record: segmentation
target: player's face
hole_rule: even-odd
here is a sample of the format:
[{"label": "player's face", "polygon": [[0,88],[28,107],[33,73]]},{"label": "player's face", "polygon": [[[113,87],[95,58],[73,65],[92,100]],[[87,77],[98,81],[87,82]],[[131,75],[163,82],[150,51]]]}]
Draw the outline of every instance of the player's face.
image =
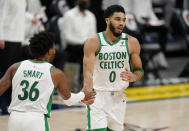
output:
[{"label": "player's face", "polygon": [[126,18],[124,13],[120,12],[117,12],[113,14],[109,19],[109,20],[108,24],[109,28],[113,34],[114,36],[119,37],[123,31],[123,30],[125,26],[125,22]]},{"label": "player's face", "polygon": [[49,52],[50,58],[50,62],[52,62],[55,56],[56,51],[56,47],[54,43],[53,46],[50,50]]}]

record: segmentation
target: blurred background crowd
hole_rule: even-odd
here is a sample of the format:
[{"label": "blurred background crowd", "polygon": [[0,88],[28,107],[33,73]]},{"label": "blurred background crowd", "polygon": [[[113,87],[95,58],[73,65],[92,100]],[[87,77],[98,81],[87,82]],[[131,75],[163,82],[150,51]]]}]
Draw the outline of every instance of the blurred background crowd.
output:
[{"label": "blurred background crowd", "polygon": [[[189,73],[189,4],[189,0],[21,0],[17,1],[13,0],[1,0],[0,5],[0,77],[2,77],[9,66],[14,63],[23,60],[32,58],[29,53],[28,49],[29,39],[36,33],[44,30],[56,33],[56,55],[53,64],[58,68],[65,71],[68,78],[68,83],[72,91],[76,92],[80,90],[82,86],[82,69],[83,47],[84,41],[89,37],[94,34],[105,30],[105,22],[103,16],[104,9],[113,4],[118,4],[124,6],[126,13],[126,25],[124,32],[137,38],[141,45],[141,57],[143,62],[143,66],[145,74],[143,81],[130,86],[140,86],[147,85],[158,80],[158,84],[166,84],[167,81],[162,80],[165,78],[180,78],[184,82],[188,81]],[[0,107],[2,111],[2,114],[7,114],[7,107],[9,104],[11,96],[11,88],[4,95],[0,97]]]}]

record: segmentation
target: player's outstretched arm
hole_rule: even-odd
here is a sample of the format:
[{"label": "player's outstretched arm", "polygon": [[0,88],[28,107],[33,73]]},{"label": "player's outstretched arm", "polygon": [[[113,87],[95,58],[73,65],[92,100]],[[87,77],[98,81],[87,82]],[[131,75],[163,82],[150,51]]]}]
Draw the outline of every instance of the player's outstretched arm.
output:
[{"label": "player's outstretched arm", "polygon": [[10,87],[12,83],[12,79],[17,69],[18,65],[18,63],[14,64],[8,68],[5,74],[0,80],[0,96]]},{"label": "player's outstretched arm", "polygon": [[84,51],[83,66],[84,83],[84,86],[82,90],[85,92],[92,92],[93,86],[93,77],[92,79],[94,67],[95,57],[95,53],[98,51],[99,47],[99,43],[97,35],[96,35],[94,36],[93,36],[85,41],[84,47]]},{"label": "player's outstretched arm", "polygon": [[142,66],[142,62],[140,57],[140,53],[141,49],[140,45],[137,39],[133,37],[129,37],[129,43],[128,47],[129,46],[131,67],[132,71],[129,71],[126,67],[125,71],[123,71],[120,75],[123,81],[133,82],[141,80],[144,74]]},{"label": "player's outstretched arm", "polygon": [[57,88],[60,94],[63,99],[65,104],[69,106],[76,104],[78,104],[82,100],[87,99],[85,100],[89,100],[91,101],[84,103],[87,104],[92,104],[92,101],[90,100],[93,100],[95,95],[96,95],[95,92],[88,93],[80,92],[76,94],[70,92],[70,91],[67,87],[66,77],[64,73],[60,70],[56,68],[55,67],[52,71],[51,76],[52,74],[53,82],[54,84]]}]

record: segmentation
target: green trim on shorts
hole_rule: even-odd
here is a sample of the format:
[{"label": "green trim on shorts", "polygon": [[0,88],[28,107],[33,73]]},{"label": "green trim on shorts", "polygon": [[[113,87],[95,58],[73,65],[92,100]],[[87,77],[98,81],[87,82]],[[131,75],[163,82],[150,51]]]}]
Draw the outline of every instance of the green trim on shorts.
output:
[{"label": "green trim on shorts", "polygon": [[88,129],[85,131],[115,131],[108,128],[100,128],[98,129]]},{"label": "green trim on shorts", "polygon": [[86,129],[90,131],[91,129],[91,124],[90,111],[91,110],[89,105],[88,107],[87,105],[87,115],[88,125],[88,129]]},{"label": "green trim on shorts", "polygon": [[45,115],[44,114],[45,126],[45,131],[49,131],[49,125],[47,120],[47,116]]},{"label": "green trim on shorts", "polygon": [[85,131],[107,131],[107,128],[100,128],[98,129],[88,129]]},{"label": "green trim on shorts", "polygon": [[49,99],[49,100],[48,104],[46,108],[48,112],[46,115],[49,119],[50,115],[52,104],[52,99],[55,89],[56,88],[54,88]]},{"label": "green trim on shorts", "polygon": [[107,128],[107,131],[115,131],[109,128]]}]

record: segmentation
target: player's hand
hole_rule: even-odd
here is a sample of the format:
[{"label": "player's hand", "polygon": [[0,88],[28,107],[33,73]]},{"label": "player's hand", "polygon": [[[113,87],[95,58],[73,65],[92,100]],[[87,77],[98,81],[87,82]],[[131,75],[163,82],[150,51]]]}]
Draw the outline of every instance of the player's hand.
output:
[{"label": "player's hand", "polygon": [[125,67],[125,71],[121,72],[120,77],[121,77],[123,81],[130,82],[135,82],[137,79],[136,75],[130,71],[126,68]]},{"label": "player's hand", "polygon": [[95,98],[87,100],[81,100],[81,103],[83,103],[87,105],[90,105],[94,103]]},{"label": "player's hand", "polygon": [[4,40],[0,40],[0,49],[4,49],[5,48],[5,44]]},{"label": "player's hand", "polygon": [[83,90],[82,89],[83,93],[84,91],[85,97],[81,102],[87,105],[90,105],[94,103],[94,101],[96,93],[95,91]]},{"label": "player's hand", "polygon": [[96,94],[96,92],[94,91],[89,91],[91,92],[85,91],[84,92],[85,96],[84,100],[94,99]]}]

